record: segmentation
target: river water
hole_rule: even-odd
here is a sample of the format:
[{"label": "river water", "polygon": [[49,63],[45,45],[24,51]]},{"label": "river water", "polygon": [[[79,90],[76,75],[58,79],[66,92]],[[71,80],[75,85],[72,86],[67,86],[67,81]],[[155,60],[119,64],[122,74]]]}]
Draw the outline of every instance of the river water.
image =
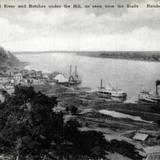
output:
[{"label": "river water", "polygon": [[51,72],[58,71],[64,73],[67,77],[69,74],[69,66],[72,65],[72,66],[77,65],[78,69],[78,72],[82,79],[82,86],[87,86],[93,88],[91,89],[96,89],[100,83],[101,78],[104,86],[110,84],[115,87],[120,88],[127,92],[128,98],[137,97],[138,93],[142,90],[155,90],[155,81],[160,78],[160,63],[156,62],[138,61],[128,60],[116,59],[100,58],[81,56],[75,54],[63,53],[42,53],[40,54],[36,53],[31,54],[17,54],[16,56],[22,61],[26,61],[31,63],[25,68],[32,69],[41,70],[45,72]]}]

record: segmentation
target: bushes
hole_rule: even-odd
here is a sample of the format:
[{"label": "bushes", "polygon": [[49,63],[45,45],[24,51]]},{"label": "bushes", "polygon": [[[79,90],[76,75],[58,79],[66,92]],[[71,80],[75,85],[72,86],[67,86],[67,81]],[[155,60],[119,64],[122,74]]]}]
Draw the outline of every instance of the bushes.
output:
[{"label": "bushes", "polygon": [[69,107],[67,105],[66,110],[67,112],[73,114],[71,115],[76,115],[78,110],[77,107],[73,106]]},{"label": "bushes", "polygon": [[143,157],[139,155],[139,153],[137,152],[135,147],[133,147],[135,146],[127,142],[122,140],[123,141],[111,140],[110,145],[111,146],[110,149],[112,152],[116,152],[121,154],[132,159],[138,160],[142,160]]}]

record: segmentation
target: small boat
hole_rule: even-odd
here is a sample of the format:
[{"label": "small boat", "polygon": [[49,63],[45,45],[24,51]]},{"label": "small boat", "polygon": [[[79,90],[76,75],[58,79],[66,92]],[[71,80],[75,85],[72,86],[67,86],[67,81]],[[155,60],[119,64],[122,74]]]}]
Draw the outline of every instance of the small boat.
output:
[{"label": "small boat", "polygon": [[160,84],[160,80],[157,80],[156,83],[156,93],[152,93],[148,91],[141,91],[139,95],[138,96],[139,102],[152,103],[160,103],[160,96],[158,92],[158,87]]},{"label": "small boat", "polygon": [[101,79],[101,84],[99,89],[98,92],[99,94],[105,97],[118,98],[126,99],[127,95],[128,94],[120,89],[111,87],[110,85],[106,87],[103,87],[102,85],[102,81]]}]

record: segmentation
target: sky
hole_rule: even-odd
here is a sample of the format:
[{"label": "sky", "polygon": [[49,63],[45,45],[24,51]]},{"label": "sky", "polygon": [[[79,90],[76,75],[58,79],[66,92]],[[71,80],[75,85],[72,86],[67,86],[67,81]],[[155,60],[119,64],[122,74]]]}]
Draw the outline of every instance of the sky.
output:
[{"label": "sky", "polygon": [[[21,9],[0,9],[0,46],[12,51],[45,51],[49,50],[84,51],[97,51],[101,50],[112,51],[160,51],[160,8],[151,8],[153,9],[146,8],[146,4],[160,4],[160,0],[87,0],[38,0],[27,0],[29,1],[21,0],[0,0],[0,5],[9,4],[15,5],[22,4],[43,4],[47,5],[54,4],[81,4],[82,8],[78,9],[66,9],[62,8],[58,9],[47,9],[49,8],[41,9],[27,9],[29,8]],[[97,9],[87,9],[83,7],[86,4],[90,5],[97,4],[102,4],[103,6],[106,4],[140,4],[138,9],[129,8],[117,9],[119,8],[109,9],[105,8]]]}]

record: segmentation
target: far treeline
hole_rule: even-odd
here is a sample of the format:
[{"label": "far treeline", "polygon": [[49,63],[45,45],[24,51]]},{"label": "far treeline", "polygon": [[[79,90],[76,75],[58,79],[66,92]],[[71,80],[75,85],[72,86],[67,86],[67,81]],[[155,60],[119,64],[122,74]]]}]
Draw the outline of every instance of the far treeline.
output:
[{"label": "far treeline", "polygon": [[89,52],[77,52],[78,55],[85,56],[95,57],[104,58],[109,58],[126,59],[138,60],[153,61],[160,61],[160,51],[101,51],[93,52],[87,51]]}]

